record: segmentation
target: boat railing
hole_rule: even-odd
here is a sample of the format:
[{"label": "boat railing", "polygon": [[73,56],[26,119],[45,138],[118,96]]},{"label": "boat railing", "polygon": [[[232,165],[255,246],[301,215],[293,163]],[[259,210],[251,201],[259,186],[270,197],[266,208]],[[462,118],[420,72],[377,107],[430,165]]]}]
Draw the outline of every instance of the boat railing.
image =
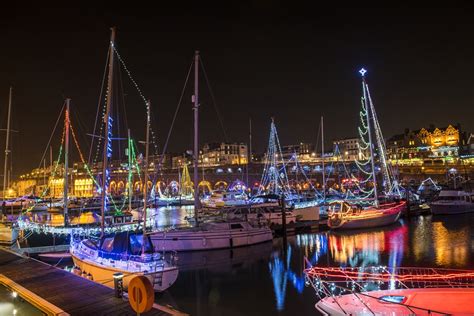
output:
[{"label": "boat railing", "polygon": [[342,311],[346,312],[338,300],[342,294],[352,294],[358,300],[370,311],[375,314],[363,298],[369,298],[387,303],[394,304],[407,308],[411,313],[415,314],[415,311],[423,311],[433,315],[446,315],[446,313],[438,311],[410,305],[404,303],[386,299],[369,294],[372,291],[425,288],[474,288],[474,271],[448,269],[407,267],[391,268],[380,266],[375,267],[355,267],[351,268],[327,267],[312,267],[304,270],[305,276],[305,284],[313,288],[320,299],[330,296]]},{"label": "boat railing", "polygon": [[175,266],[177,262],[177,253],[174,251],[165,251],[149,253],[138,254],[136,255],[124,253],[117,253],[101,250],[96,247],[92,247],[80,241],[75,240],[71,243],[72,245],[72,249],[80,252],[90,257],[98,257],[112,261],[116,261],[127,262],[127,267],[134,263],[149,265],[156,267],[158,262],[166,262],[172,266]]}]

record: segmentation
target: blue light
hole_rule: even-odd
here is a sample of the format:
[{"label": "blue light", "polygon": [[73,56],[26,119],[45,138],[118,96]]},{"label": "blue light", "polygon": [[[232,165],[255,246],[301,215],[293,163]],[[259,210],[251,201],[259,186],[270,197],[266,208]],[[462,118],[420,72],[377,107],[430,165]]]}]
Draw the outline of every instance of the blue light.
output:
[{"label": "blue light", "polygon": [[364,77],[366,72],[368,71],[363,68],[359,70],[359,72],[362,76],[363,77]]}]

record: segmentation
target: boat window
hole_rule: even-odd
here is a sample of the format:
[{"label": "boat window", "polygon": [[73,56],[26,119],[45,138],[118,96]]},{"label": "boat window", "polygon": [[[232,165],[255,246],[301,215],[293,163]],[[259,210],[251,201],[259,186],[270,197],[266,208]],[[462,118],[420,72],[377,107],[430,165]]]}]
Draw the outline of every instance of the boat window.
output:
[{"label": "boat window", "polygon": [[114,239],[113,237],[109,237],[104,239],[102,244],[101,246],[101,250],[108,252],[112,252],[113,248],[113,243]]},{"label": "boat window", "polygon": [[239,223],[237,224],[231,224],[231,229],[241,229],[244,227]]},{"label": "boat window", "polygon": [[[142,247],[143,235],[141,234],[134,234],[129,236],[130,238],[130,250],[132,255],[137,255],[141,254]],[[148,238],[145,238],[145,252],[148,253],[153,253],[152,248]]]},{"label": "boat window", "polygon": [[461,198],[457,196],[442,196],[441,198],[441,196],[437,199],[440,200],[453,201],[460,200]]},{"label": "boat window", "polygon": [[397,295],[387,295],[379,298],[379,300],[383,302],[400,304],[404,302],[406,298],[405,296]]}]

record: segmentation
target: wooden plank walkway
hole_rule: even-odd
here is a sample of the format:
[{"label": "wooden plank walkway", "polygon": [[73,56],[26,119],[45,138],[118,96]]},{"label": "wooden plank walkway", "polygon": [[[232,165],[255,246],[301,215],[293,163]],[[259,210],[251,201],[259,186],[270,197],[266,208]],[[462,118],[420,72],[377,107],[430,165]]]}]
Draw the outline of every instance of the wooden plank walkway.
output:
[{"label": "wooden plank walkway", "polygon": [[[0,273],[6,277],[66,312],[72,315],[136,315],[129,305],[128,301],[121,299],[115,297],[113,289],[107,287],[60,269],[30,258],[25,258],[0,248]],[[166,316],[170,314],[164,312],[153,308],[151,311],[142,315],[153,315]]]}]

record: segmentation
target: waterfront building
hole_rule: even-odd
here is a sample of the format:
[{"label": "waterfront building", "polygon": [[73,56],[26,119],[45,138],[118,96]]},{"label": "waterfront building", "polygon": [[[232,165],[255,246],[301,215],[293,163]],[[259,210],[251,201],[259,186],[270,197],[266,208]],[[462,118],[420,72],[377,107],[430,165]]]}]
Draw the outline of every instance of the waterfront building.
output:
[{"label": "waterfront building", "polygon": [[405,129],[404,133],[393,136],[387,140],[387,150],[389,159],[394,163],[401,164],[420,164],[425,160],[431,160],[437,163],[442,164],[451,162],[458,157],[462,148],[466,143],[466,133],[462,132],[459,124],[455,125],[449,125],[443,128],[439,128],[431,125],[427,128],[423,128],[416,130]]},{"label": "waterfront building", "polygon": [[284,159],[288,160],[296,153],[297,156],[299,161],[312,159],[316,156],[315,149],[315,145],[310,143],[306,143],[300,142],[302,143],[291,145],[285,145],[281,147],[282,154]]},{"label": "waterfront building", "polygon": [[240,165],[247,164],[248,160],[247,145],[243,143],[210,143],[204,145],[200,153],[200,165],[204,166],[233,165]]},{"label": "waterfront building", "polygon": [[341,159],[345,161],[354,161],[357,159],[361,159],[362,154],[359,147],[359,138],[355,137],[340,139],[333,141],[333,152],[338,153]]}]

